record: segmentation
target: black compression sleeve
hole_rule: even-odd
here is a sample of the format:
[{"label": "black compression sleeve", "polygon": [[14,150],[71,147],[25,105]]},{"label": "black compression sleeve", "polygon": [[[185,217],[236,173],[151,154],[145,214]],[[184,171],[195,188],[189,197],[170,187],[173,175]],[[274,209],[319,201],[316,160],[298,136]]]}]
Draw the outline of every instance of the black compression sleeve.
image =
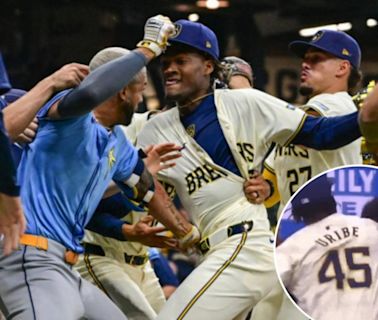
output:
[{"label": "black compression sleeve", "polygon": [[94,70],[84,79],[80,85],[65,96],[59,104],[58,109],[59,115],[64,118],[79,116],[87,113],[112,96],[128,84],[139,71],[147,64],[147,60],[144,55],[136,51],[133,51],[128,54],[107,63]]}]

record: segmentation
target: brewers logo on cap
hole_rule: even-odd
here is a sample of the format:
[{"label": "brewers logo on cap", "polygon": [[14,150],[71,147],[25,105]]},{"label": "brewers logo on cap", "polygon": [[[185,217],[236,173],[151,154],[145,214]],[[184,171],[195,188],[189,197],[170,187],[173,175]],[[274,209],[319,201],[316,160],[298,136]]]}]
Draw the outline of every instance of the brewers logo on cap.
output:
[{"label": "brewers logo on cap", "polygon": [[174,32],[173,33],[170,37],[171,39],[176,37],[180,34],[182,29],[182,25],[180,24],[174,24],[175,28]]},{"label": "brewers logo on cap", "polygon": [[207,48],[211,48],[212,46],[210,42],[208,41],[206,41],[206,44],[205,44]]},{"label": "brewers logo on cap", "polygon": [[313,37],[311,41],[311,42],[315,42],[319,40],[322,36],[323,35],[323,31],[318,31]]}]

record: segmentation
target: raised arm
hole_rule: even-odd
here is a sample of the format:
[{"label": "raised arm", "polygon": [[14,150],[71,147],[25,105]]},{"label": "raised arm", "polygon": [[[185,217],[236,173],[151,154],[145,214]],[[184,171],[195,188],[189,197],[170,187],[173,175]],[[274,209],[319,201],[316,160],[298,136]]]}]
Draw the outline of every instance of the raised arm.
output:
[{"label": "raised arm", "polygon": [[147,49],[137,49],[124,56],[103,65],[92,72],[88,76],[80,85],[68,94],[58,103],[51,108],[49,112],[49,117],[56,119],[74,117],[79,116],[87,113],[106,100],[127,85],[130,81],[154,56],[152,52]]},{"label": "raised arm", "polygon": [[56,103],[49,111],[50,118],[66,118],[79,116],[87,113],[115,94],[129,83],[134,77],[150,60],[159,55],[166,48],[168,36],[174,31],[174,25],[168,18],[158,15],[147,20],[145,27],[145,31],[144,40],[137,44],[138,48],[123,56],[107,63],[97,68],[76,88],[64,97],[61,101]]},{"label": "raised arm", "polygon": [[13,141],[23,132],[32,121],[38,111],[49,99],[54,93],[64,89],[74,87],[78,85],[88,73],[88,67],[84,65],[75,63],[71,63],[66,65],[51,75],[42,80],[27,93],[4,109],[4,122],[10,138]]}]

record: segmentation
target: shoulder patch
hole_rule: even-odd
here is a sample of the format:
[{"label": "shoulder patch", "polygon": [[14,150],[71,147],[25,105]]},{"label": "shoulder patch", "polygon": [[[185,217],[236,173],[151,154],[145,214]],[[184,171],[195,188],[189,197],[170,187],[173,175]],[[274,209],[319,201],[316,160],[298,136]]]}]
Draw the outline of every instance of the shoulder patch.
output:
[{"label": "shoulder patch", "polygon": [[294,110],[297,108],[291,104],[287,104],[286,107],[286,108],[290,110]]},{"label": "shoulder patch", "polygon": [[329,111],[330,109],[325,105],[318,101],[313,101],[310,106],[314,106],[324,111]]}]

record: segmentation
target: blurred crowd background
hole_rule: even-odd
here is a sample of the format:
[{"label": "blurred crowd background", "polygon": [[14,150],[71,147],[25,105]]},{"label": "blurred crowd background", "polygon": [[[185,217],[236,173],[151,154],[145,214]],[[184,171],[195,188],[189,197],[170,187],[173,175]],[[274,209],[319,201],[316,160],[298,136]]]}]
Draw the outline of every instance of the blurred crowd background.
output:
[{"label": "blurred crowd background", "polygon": [[[299,60],[287,51],[287,44],[309,31],[306,28],[329,26],[346,31],[359,41],[362,51],[362,70],[364,74],[364,86],[372,79],[378,79],[378,1],[370,0],[351,1],[337,0],[211,0],[145,0],[141,1],[129,0],[59,0],[55,1],[49,0],[1,0],[0,48],[13,86],[28,90],[38,81],[66,63],[74,61],[86,64],[100,48],[117,45],[133,49],[143,34],[143,25],[147,17],[159,13],[167,15],[174,21],[183,18],[201,22],[214,29],[219,38],[222,56],[236,55],[251,63],[255,76],[255,86],[292,103],[301,101],[296,89],[299,73]],[[151,85],[146,94],[145,103],[141,108],[154,109],[164,105],[164,95],[157,61],[149,66]]]}]

